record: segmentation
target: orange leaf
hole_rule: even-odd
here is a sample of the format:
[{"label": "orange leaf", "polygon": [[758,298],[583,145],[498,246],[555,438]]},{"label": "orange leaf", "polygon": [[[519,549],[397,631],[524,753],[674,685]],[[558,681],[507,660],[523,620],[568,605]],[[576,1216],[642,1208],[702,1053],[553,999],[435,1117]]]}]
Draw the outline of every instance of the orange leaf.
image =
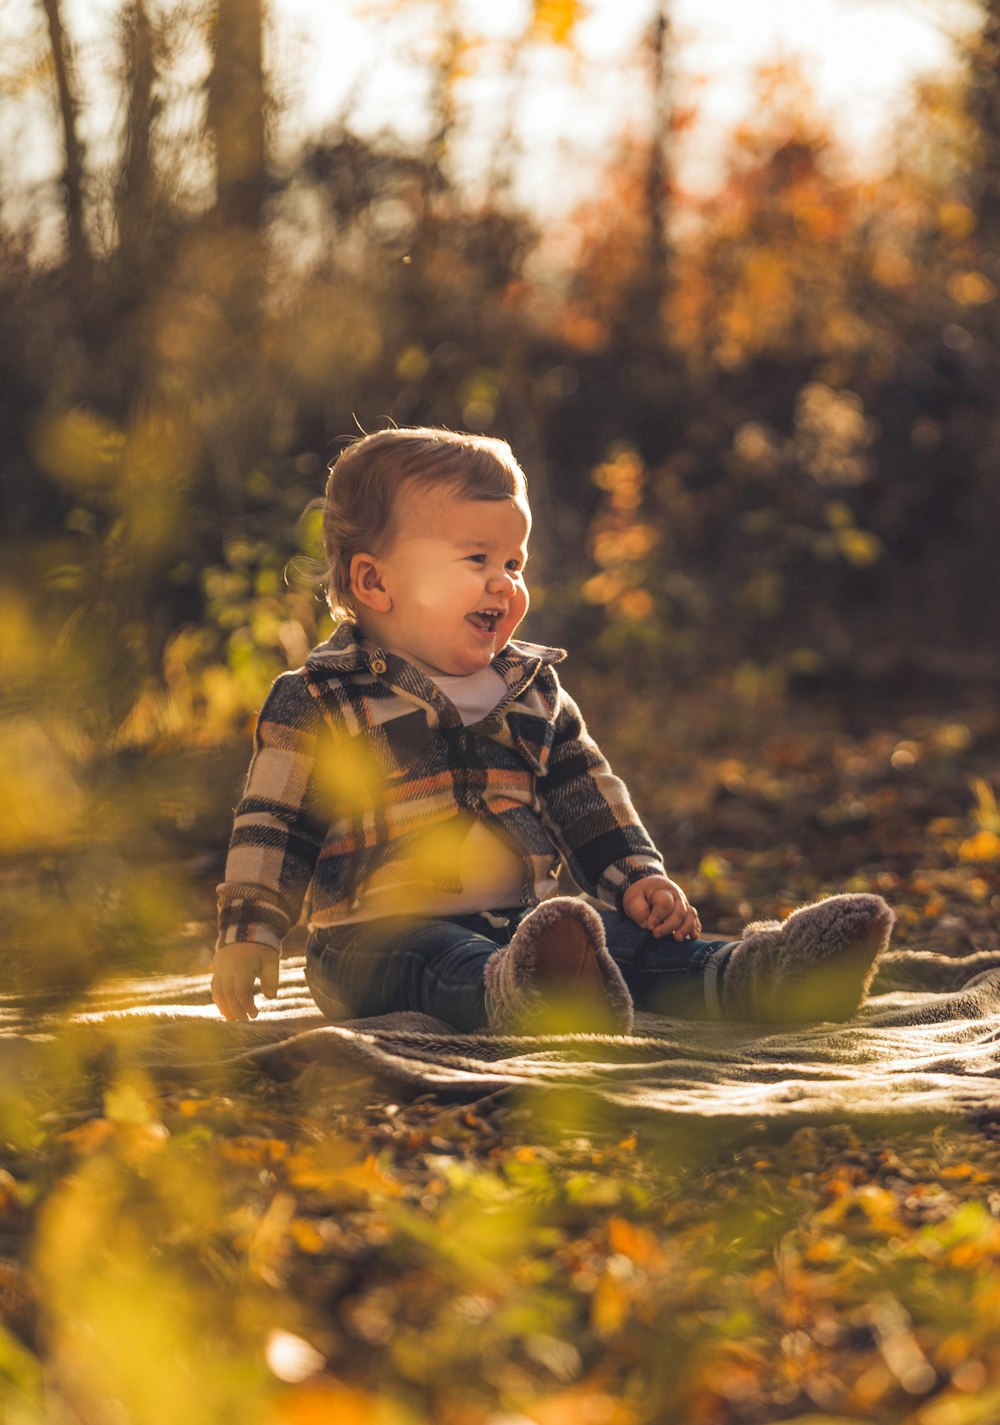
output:
[{"label": "orange leaf", "polygon": [[289,1153],[288,1144],[280,1139],[259,1137],[254,1135],[241,1135],[233,1138],[222,1140],[219,1145],[219,1155],[233,1163],[255,1167],[283,1162]]},{"label": "orange leaf", "polygon": [[629,1296],[620,1283],[610,1276],[605,1275],[601,1278],[593,1294],[591,1304],[591,1319],[593,1330],[598,1337],[606,1340],[618,1333],[628,1316],[630,1303]]},{"label": "orange leaf", "polygon": [[974,862],[991,861],[1000,861],[1000,835],[992,831],[984,829],[963,841],[959,848],[959,856],[962,861]]},{"label": "orange leaf", "polygon": [[567,45],[572,43],[576,26],[589,14],[589,8],[579,0],[535,0],[533,23],[533,28],[536,34],[549,39],[558,44]]},{"label": "orange leaf", "polygon": [[273,1425],[328,1425],[334,1421],[339,1425],[372,1425],[373,1420],[385,1418],[379,1411],[377,1398],[365,1392],[350,1389],[335,1380],[310,1383],[279,1399],[273,1419]]}]

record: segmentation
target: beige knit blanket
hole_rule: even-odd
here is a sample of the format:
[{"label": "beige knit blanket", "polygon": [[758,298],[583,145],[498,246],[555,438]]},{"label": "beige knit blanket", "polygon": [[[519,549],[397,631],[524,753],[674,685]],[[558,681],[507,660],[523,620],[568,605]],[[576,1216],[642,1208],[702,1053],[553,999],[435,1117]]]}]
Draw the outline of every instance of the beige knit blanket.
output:
[{"label": "beige knit blanket", "polygon": [[286,1080],[310,1069],[311,1081],[361,1080],[388,1097],[431,1093],[448,1100],[476,1100],[496,1095],[580,1093],[622,1118],[643,1114],[743,1120],[780,1118],[810,1122],[858,1117],[936,1115],[1000,1116],[1000,954],[979,954],[962,959],[898,951],[885,957],[870,1000],[850,1023],[788,1028],[678,1020],[639,1014],[633,1036],[568,1035],[528,1038],[456,1033],[440,1022],[414,1012],[331,1024],[317,1012],[305,988],[302,960],[285,961],[280,996],[252,1024],[226,1024],[211,1004],[208,974],[119,981],[95,989],[73,1014],[51,1014],[32,996],[0,997],[0,1073],[39,1074],[51,1063],[140,1063],[159,1075],[204,1084],[225,1084],[259,1073]]}]

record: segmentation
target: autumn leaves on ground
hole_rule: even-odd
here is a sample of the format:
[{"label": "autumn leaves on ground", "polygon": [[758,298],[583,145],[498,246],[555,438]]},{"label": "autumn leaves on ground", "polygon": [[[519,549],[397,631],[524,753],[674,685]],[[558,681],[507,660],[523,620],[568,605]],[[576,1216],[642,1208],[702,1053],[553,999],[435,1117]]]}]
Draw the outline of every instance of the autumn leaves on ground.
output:
[{"label": "autumn leaves on ground", "polygon": [[[783,1421],[985,1425],[999,1414],[1000,1142],[991,1123],[802,1127],[661,1126],[598,1115],[583,1097],[554,1112],[531,1099],[458,1107],[439,1100],[389,1102],[370,1082],[315,1067],[293,1084],[236,1079],[222,1092],[155,1080],[120,1063],[95,1070],[85,1083],[57,1073],[6,1087],[0,1108],[8,1169],[0,1176],[0,1281],[3,1420],[11,1425],[172,1425],[179,1420],[277,1425],[713,1425]],[[776,913],[825,890],[878,888],[898,912],[897,945],[963,951],[998,948],[1000,817],[986,773],[995,763],[1000,727],[991,711],[900,704],[850,717],[807,708],[715,699],[676,706],[670,741],[653,740],[657,707],[644,705],[615,736],[612,702],[597,717],[707,920],[733,931],[747,914]]]}]

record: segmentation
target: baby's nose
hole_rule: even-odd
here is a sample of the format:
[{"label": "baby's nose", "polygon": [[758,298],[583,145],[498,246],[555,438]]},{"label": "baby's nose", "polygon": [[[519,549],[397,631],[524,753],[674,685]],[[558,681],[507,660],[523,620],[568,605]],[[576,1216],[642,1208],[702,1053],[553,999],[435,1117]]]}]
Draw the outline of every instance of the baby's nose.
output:
[{"label": "baby's nose", "polygon": [[507,570],[495,570],[487,583],[491,590],[509,595],[514,591],[516,584],[514,577]]}]

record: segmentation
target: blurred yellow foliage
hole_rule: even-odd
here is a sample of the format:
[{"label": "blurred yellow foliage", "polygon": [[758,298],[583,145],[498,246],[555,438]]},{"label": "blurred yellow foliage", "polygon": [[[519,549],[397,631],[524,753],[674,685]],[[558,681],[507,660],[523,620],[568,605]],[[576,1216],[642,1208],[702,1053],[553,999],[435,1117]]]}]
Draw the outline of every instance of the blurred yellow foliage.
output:
[{"label": "blurred yellow foliage", "polygon": [[50,653],[43,631],[39,626],[38,613],[25,593],[0,583],[0,682],[9,696],[19,689],[30,689],[43,672]]},{"label": "blurred yellow foliage", "polygon": [[106,419],[78,406],[66,410],[49,412],[37,421],[32,433],[32,454],[46,473],[64,487],[99,500],[118,516],[108,531],[105,553],[113,572],[164,556],[173,550],[186,514],[184,506],[194,448],[192,434],[182,423],[156,410],[140,414],[128,430],[119,429]]},{"label": "blurred yellow foliage", "polygon": [[338,816],[353,816],[372,812],[384,803],[386,777],[369,740],[359,737],[352,739],[343,739],[335,743],[331,740],[320,743],[315,760],[317,785],[321,795]]},{"label": "blurred yellow foliage", "polygon": [[851,564],[860,568],[868,568],[877,563],[883,556],[884,547],[879,537],[871,531],[851,527],[838,529],[836,533],[837,546],[842,556]]},{"label": "blurred yellow foliage", "polygon": [[240,1299],[227,1304],[204,1272],[197,1282],[176,1250],[167,1257],[153,1249],[146,1212],[156,1215],[158,1238],[175,1232],[177,1243],[207,1243],[225,1214],[222,1202],[195,1162],[176,1152],[159,1155],[160,1170],[150,1178],[140,1161],[133,1166],[119,1155],[114,1137],[81,1163],[76,1173],[64,1179],[46,1203],[40,1220],[36,1258],[37,1280],[47,1302],[50,1359],[59,1376],[61,1391],[86,1418],[106,1418],[109,1401],[142,1425],[176,1425],[177,1419],[221,1419],[233,1412],[254,1425],[263,1417],[259,1382],[264,1367],[218,1370],[213,1347],[222,1311],[240,1310]]},{"label": "blurred yellow foliage", "polygon": [[8,719],[3,725],[3,734],[0,738],[0,786],[4,798],[5,814],[0,820],[0,850],[6,853],[27,854],[51,853],[81,844],[87,833],[87,799],[67,758],[43,724],[34,718],[23,716]]},{"label": "blurred yellow foliage", "polygon": [[147,1077],[137,1069],[130,1069],[122,1072],[107,1087],[104,1094],[104,1109],[106,1117],[114,1123],[126,1125],[146,1125],[158,1121],[154,1106],[153,1086]]},{"label": "blurred yellow foliage", "polygon": [[0,1322],[0,1416],[6,1425],[45,1425],[47,1413],[44,1406],[43,1372],[41,1362],[16,1336]]},{"label": "blurred yellow foliage", "polygon": [[118,475],[120,459],[126,443],[125,434],[108,420],[82,408],[74,408],[66,412],[50,414],[38,422],[33,433],[33,452],[40,465],[53,477],[69,487],[84,487],[92,491],[113,486]]},{"label": "blurred yellow foliage", "polygon": [[533,29],[536,36],[550,39],[557,44],[568,45],[574,40],[576,27],[590,14],[590,7],[579,0],[533,0]]},{"label": "blurred yellow foliage", "polygon": [[1000,833],[1000,804],[990,783],[983,778],[974,777],[970,783],[976,799],[976,804],[973,814],[974,820],[981,829]]}]

